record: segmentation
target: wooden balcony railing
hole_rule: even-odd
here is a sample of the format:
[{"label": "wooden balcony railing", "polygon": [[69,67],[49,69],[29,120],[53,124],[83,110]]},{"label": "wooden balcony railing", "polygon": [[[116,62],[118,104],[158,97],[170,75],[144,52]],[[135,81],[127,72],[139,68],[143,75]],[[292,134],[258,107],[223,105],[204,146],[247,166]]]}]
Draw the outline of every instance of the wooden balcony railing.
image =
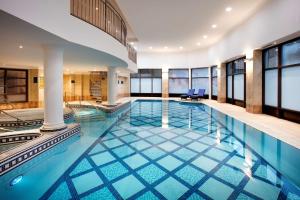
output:
[{"label": "wooden balcony railing", "polygon": [[76,17],[98,28],[107,33],[116,39],[125,46],[127,46],[129,59],[136,63],[137,57],[136,59],[137,54],[134,48],[127,44],[127,28],[125,23],[121,16],[112,5],[106,0],[71,0],[71,15]]}]

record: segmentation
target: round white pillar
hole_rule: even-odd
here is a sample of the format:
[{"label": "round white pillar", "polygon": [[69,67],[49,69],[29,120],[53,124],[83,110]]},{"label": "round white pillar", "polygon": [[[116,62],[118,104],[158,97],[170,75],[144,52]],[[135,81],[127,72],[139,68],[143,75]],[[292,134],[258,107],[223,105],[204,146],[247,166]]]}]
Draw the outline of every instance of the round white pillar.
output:
[{"label": "round white pillar", "polygon": [[108,80],[108,84],[107,99],[108,105],[112,105],[110,106],[116,105],[117,93],[117,78],[116,67],[108,67],[108,71],[107,76]]},{"label": "round white pillar", "polygon": [[64,129],[67,127],[64,122],[63,113],[63,49],[58,46],[52,45],[43,46],[44,50],[44,123],[41,129],[43,131],[56,131]]}]

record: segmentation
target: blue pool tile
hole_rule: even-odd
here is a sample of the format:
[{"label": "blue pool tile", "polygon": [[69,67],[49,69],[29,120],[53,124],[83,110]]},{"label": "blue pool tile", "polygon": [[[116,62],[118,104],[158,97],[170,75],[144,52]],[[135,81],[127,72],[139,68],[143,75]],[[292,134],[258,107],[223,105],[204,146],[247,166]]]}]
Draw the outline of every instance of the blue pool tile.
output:
[{"label": "blue pool tile", "polygon": [[217,166],[218,163],[215,161],[206,157],[202,156],[198,158],[191,163],[193,164],[199,168],[203,170],[208,172],[210,171]]},{"label": "blue pool tile", "polygon": [[166,139],[163,138],[156,135],[150,137],[149,136],[146,140],[153,144],[157,144],[162,142],[166,140]]},{"label": "blue pool tile", "polygon": [[109,148],[113,148],[119,146],[123,144],[123,142],[122,142],[118,139],[111,139],[113,140],[109,140],[102,142]]},{"label": "blue pool tile", "polygon": [[280,178],[276,175],[276,171],[269,165],[259,165],[259,166],[255,172],[254,175],[269,181],[275,184],[279,184],[280,182]]},{"label": "blue pool tile", "polygon": [[123,199],[126,199],[132,196],[138,192],[145,188],[145,186],[136,178],[132,175],[130,175],[112,184],[115,189]]},{"label": "blue pool tile", "polygon": [[155,196],[152,192],[149,191],[149,192],[144,193],[144,194],[137,198],[135,199],[138,200],[159,200],[159,198]]},{"label": "blue pool tile", "polygon": [[191,139],[184,137],[180,136],[171,140],[177,143],[177,144],[184,145],[192,141]]},{"label": "blue pool tile", "polygon": [[141,150],[145,149],[151,146],[153,146],[147,142],[146,142],[142,140],[139,141],[135,142],[134,142],[130,144],[131,146],[140,151]]},{"label": "blue pool tile", "polygon": [[223,166],[215,173],[215,177],[216,176],[236,186],[240,183],[245,176],[245,174],[241,172],[230,167],[224,166]]},{"label": "blue pool tile", "polygon": [[197,139],[202,136],[202,135],[195,133],[191,132],[187,132],[189,133],[184,134],[184,136],[194,140]]},{"label": "blue pool tile", "polygon": [[179,182],[175,179],[171,177],[170,177],[155,187],[155,189],[163,195],[166,199],[171,200],[177,199],[183,195],[188,189],[188,188]]},{"label": "blue pool tile", "polygon": [[62,182],[64,183],[61,183],[58,187],[51,195],[48,199],[51,200],[68,199],[71,199],[72,197],[69,190],[67,185],[66,182]]},{"label": "blue pool tile", "polygon": [[170,129],[160,128],[162,127],[157,127],[149,130],[152,131],[150,132],[157,134],[164,132]]},{"label": "blue pool tile", "polygon": [[125,159],[124,158],[124,162],[128,165],[133,169],[135,169],[149,162],[148,161],[148,160],[144,158],[144,157],[139,154],[135,154],[135,155],[129,157]]},{"label": "blue pool tile", "polygon": [[245,163],[246,163],[244,158],[242,158],[238,156],[233,156],[232,158],[227,161],[228,166],[229,165],[240,169],[243,170],[246,168]]},{"label": "blue pool tile", "polygon": [[143,168],[136,172],[144,179],[144,180],[150,184],[151,184],[158,180],[164,176],[166,175],[166,173],[158,167],[153,164],[152,164]]},{"label": "blue pool tile", "polygon": [[187,197],[187,200],[206,200],[197,194],[195,193],[194,192],[191,196],[190,195],[188,199]]},{"label": "blue pool tile", "polygon": [[115,158],[115,157],[108,152],[104,152],[102,153],[101,153],[91,156],[91,158],[97,166],[99,166],[110,162],[116,159]]},{"label": "blue pool tile", "polygon": [[72,179],[72,181],[77,192],[79,194],[83,193],[91,189],[101,185],[103,183],[101,179],[97,174],[97,173],[93,171],[75,178]]},{"label": "blue pool tile", "polygon": [[187,161],[188,160],[189,160],[198,154],[188,149],[184,148],[180,148],[180,149],[173,153],[175,155],[182,159]]},{"label": "blue pool tile", "polygon": [[72,176],[85,171],[89,170],[93,168],[90,163],[89,163],[87,159],[83,159],[70,174]]},{"label": "blue pool tile", "polygon": [[204,193],[208,196],[212,198],[212,199],[225,200],[230,196],[233,191],[234,190],[230,187],[212,178],[210,178],[201,186],[200,186],[199,190]]},{"label": "blue pool tile", "polygon": [[157,146],[163,149],[167,152],[170,152],[178,148],[179,146],[176,144],[172,142],[166,141],[168,142],[165,142],[161,144],[160,144]]},{"label": "blue pool tile", "polygon": [[192,186],[193,186],[205,176],[205,174],[196,169],[195,168],[188,165],[186,166],[175,173],[175,175],[182,179],[182,180],[186,182]]},{"label": "blue pool tile", "polygon": [[189,131],[188,130],[179,128],[175,128],[171,130],[172,132],[180,135],[185,133]]},{"label": "blue pool tile", "polygon": [[173,138],[177,136],[177,134],[171,132],[171,131],[167,131],[162,133],[159,135],[167,139],[169,139]]},{"label": "blue pool tile", "polygon": [[140,131],[135,134],[142,138],[145,138],[150,136],[154,134],[149,131]]},{"label": "blue pool tile", "polygon": [[116,148],[112,150],[118,157],[122,158],[131,154],[135,152],[133,149],[126,145],[123,145],[123,146]]},{"label": "blue pool tile", "polygon": [[177,159],[172,156],[169,156],[169,155],[157,161],[157,163],[166,169],[170,171],[171,171],[180,166],[183,162],[181,162],[181,161]]},{"label": "blue pool tile", "polygon": [[105,151],[105,148],[100,144],[96,144],[94,148],[88,153],[90,154],[99,153]]},{"label": "blue pool tile", "polygon": [[100,169],[103,174],[104,174],[107,179],[111,181],[112,180],[119,177],[120,176],[128,172],[128,171],[121,163],[117,162],[113,163],[104,167],[103,167]]},{"label": "blue pool tile", "polygon": [[134,135],[130,134],[131,135],[128,135],[121,137],[122,140],[128,143],[134,142],[140,139],[140,138]]},{"label": "blue pool tile", "polygon": [[238,195],[237,200],[254,200],[254,199],[250,197],[245,194],[241,193],[240,195],[239,193],[239,197]]},{"label": "blue pool tile", "polygon": [[196,151],[200,153],[207,149],[209,147],[206,145],[198,142],[194,142],[190,144],[188,146],[186,146],[192,150]]},{"label": "blue pool tile", "polygon": [[115,131],[111,132],[116,136],[120,136],[119,137],[124,135],[128,135],[129,133],[129,132],[123,129]]},{"label": "blue pool tile", "polygon": [[102,200],[100,199],[107,200],[115,200],[115,198],[111,192],[110,192],[108,188],[104,187],[106,188],[103,188],[86,196],[80,199],[83,200]]},{"label": "blue pool tile", "polygon": [[263,199],[269,200],[273,199],[277,199],[278,196],[280,192],[280,190],[279,188],[275,186],[260,180],[253,177],[252,176],[244,188],[244,190],[257,196]]},{"label": "blue pool tile", "polygon": [[110,133],[106,134],[106,135],[102,137],[102,141],[110,140],[111,139],[115,138],[115,136]]},{"label": "blue pool tile", "polygon": [[297,195],[293,193],[289,192],[287,196],[287,200],[300,200],[300,196]]},{"label": "blue pool tile", "polygon": [[204,138],[200,138],[199,141],[201,142],[209,145],[213,145],[213,144],[217,143],[217,140],[210,137],[202,137]]},{"label": "blue pool tile", "polygon": [[218,149],[214,148],[211,149],[204,154],[220,161],[224,160],[229,154],[228,153]]},{"label": "blue pool tile", "polygon": [[152,147],[148,149],[143,151],[142,153],[144,154],[149,158],[153,160],[158,158],[166,154],[164,151],[156,147]]}]

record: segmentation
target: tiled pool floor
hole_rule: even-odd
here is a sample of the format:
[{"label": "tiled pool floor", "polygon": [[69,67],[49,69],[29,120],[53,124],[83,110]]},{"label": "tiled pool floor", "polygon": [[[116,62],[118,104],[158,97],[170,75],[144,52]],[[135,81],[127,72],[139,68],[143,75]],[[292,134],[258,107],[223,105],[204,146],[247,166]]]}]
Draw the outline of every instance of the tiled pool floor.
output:
[{"label": "tiled pool floor", "polygon": [[130,112],[123,117],[109,130],[92,145],[56,182],[43,196],[42,199],[179,199],[300,199],[300,190],[284,177],[256,153],[249,148],[241,141],[234,137],[232,133],[215,119],[200,106],[188,106],[173,102],[147,101],[140,101],[133,104]]}]

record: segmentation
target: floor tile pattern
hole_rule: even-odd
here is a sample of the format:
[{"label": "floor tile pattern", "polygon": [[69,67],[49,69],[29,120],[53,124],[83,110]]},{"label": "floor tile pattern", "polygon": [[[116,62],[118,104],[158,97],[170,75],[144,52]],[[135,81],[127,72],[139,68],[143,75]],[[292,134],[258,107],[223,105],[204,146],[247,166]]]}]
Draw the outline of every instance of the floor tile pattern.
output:
[{"label": "floor tile pattern", "polygon": [[204,108],[200,105],[192,105],[169,101],[137,101],[132,104],[130,112],[123,117],[91,146],[57,181],[44,195],[41,199],[57,199],[60,194],[62,198],[85,199],[211,199],[300,199],[300,190],[285,178],[261,157],[241,141],[231,132],[218,121]]}]

